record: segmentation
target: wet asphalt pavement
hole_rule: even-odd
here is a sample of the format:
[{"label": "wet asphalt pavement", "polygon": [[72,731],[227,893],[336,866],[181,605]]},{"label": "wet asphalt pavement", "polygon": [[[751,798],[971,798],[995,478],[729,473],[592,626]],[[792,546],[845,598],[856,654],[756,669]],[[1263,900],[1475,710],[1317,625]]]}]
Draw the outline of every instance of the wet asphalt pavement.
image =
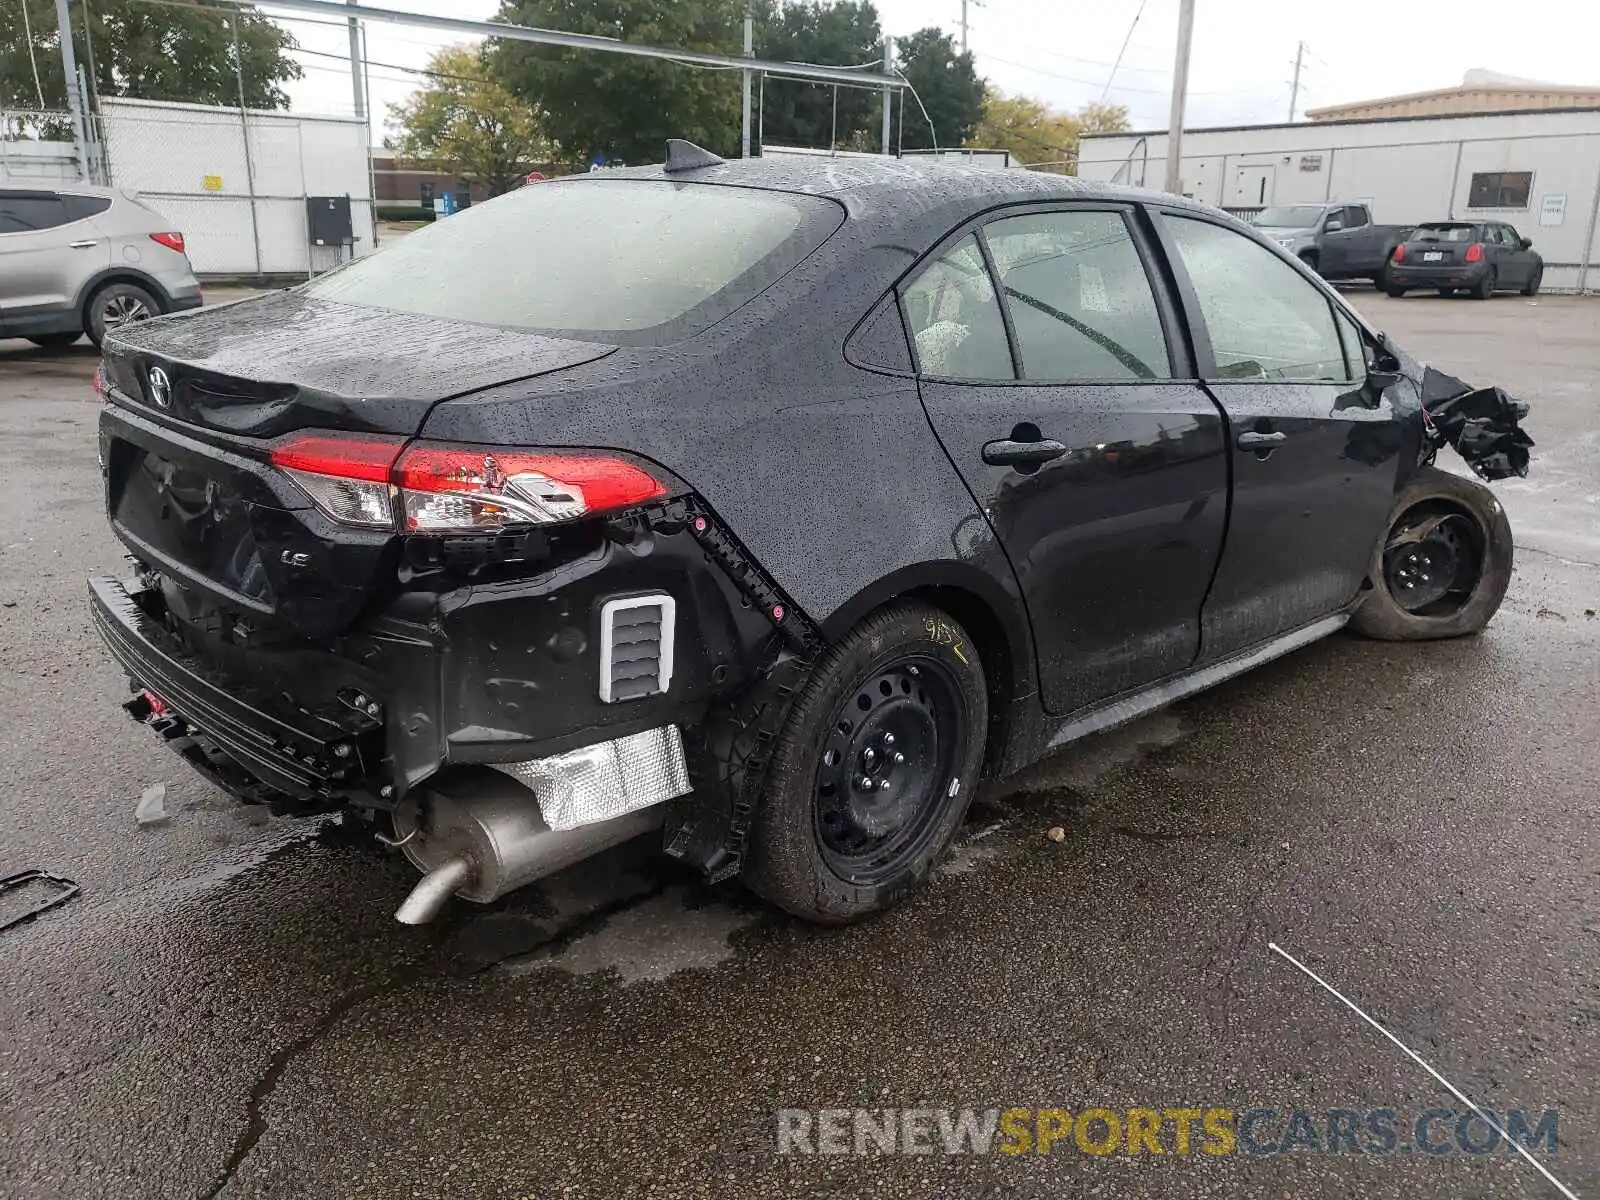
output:
[{"label": "wet asphalt pavement", "polygon": [[[1533,475],[1498,487],[1518,533],[1518,566],[1505,607],[1481,639],[1399,646],[1338,635],[1129,728],[1092,740],[989,791],[932,884],[891,914],[848,930],[819,931],[768,911],[733,887],[711,888],[630,846],[486,910],[459,905],[436,927],[405,929],[389,917],[415,875],[321,823],[270,818],[231,805],[117,709],[125,684],[88,628],[83,576],[120,567],[100,510],[88,347],[53,356],[0,341],[0,747],[9,769],[0,801],[0,874],[42,867],[80,882],[83,895],[0,936],[0,1195],[22,1197],[372,1196],[511,1197],[1558,1196],[1530,1164],[1508,1154],[1177,1154],[1168,1124],[1164,1153],[1086,1155],[1068,1137],[1048,1155],[779,1156],[775,1110],[829,1108],[1274,1108],[1257,1141],[1279,1138],[1291,1110],[1395,1108],[1407,1147],[1412,1115],[1462,1105],[1389,1042],[1267,947],[1274,941],[1337,986],[1486,1110],[1559,1111],[1558,1146],[1534,1151],[1576,1196],[1600,1196],[1600,837],[1595,827],[1600,708],[1600,300],[1392,301],[1360,291],[1352,298],[1414,352],[1470,380],[1499,383],[1535,402]],[[168,822],[136,828],[140,792],[165,781]]]}]

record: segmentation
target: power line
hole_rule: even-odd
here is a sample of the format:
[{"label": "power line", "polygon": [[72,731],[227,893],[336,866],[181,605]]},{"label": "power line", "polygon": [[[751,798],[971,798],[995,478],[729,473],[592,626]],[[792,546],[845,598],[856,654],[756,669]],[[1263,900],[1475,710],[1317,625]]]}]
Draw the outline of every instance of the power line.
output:
[{"label": "power line", "polygon": [[1146,0],[1140,0],[1139,6],[1134,16],[1115,61],[1112,65],[1107,81],[1100,98],[1100,104],[1104,104],[1133,34],[1145,8]]},{"label": "power line", "polygon": [[[364,60],[373,67],[442,79],[467,83],[480,82],[472,77],[439,71],[431,68],[409,66],[372,60]],[[333,52],[312,50],[301,47],[294,47],[288,52],[333,59],[347,63],[351,62],[350,55]]]},{"label": "power line", "polygon": [[25,37],[28,47],[29,59],[36,88],[39,110],[45,111],[45,103],[35,53],[28,9],[28,0],[19,0],[22,9]]},{"label": "power line", "polygon": [[[976,54],[993,61],[1034,73],[1098,89],[1103,86],[1101,82],[1068,75],[998,56],[986,51],[977,51]],[[1251,87],[1202,92],[1190,91],[1190,96],[1229,96],[1242,95],[1268,87],[1277,87],[1277,84],[1259,84]],[[1156,89],[1132,87],[1118,85],[1108,89],[1116,92],[1160,96],[1170,96],[1171,87]]]}]

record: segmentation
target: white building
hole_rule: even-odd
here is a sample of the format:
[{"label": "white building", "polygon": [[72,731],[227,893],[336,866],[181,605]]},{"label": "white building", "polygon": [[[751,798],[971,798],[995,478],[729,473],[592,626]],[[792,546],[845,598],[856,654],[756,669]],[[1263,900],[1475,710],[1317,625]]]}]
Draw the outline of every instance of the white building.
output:
[{"label": "white building", "polygon": [[[1429,220],[1481,218],[1507,222],[1531,239],[1546,261],[1545,287],[1555,290],[1600,291],[1600,254],[1595,221],[1600,208],[1600,107],[1201,129],[1184,133],[1181,192],[1244,216],[1272,204],[1345,200],[1367,202],[1379,223],[1411,224]],[[1079,176],[1159,188],[1164,178],[1167,144],[1166,132],[1085,135],[1080,146]]]}]

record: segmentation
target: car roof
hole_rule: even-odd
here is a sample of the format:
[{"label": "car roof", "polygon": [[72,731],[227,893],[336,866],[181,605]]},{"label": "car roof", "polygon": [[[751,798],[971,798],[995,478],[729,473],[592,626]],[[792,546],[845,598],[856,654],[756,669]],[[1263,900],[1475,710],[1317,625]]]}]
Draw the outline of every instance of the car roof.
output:
[{"label": "car roof", "polygon": [[837,157],[819,152],[815,155],[788,154],[761,158],[736,159],[704,167],[666,171],[663,165],[609,169],[550,181],[563,183],[587,179],[627,178],[720,184],[815,194],[874,207],[877,202],[891,200],[922,206],[957,206],[968,201],[974,212],[994,205],[1056,199],[1152,201],[1200,210],[1208,207],[1167,193],[1017,168],[987,169],[948,160],[881,156]]},{"label": "car roof", "polygon": [[34,196],[42,196],[63,194],[100,196],[115,199],[132,199],[132,194],[117,188],[76,181],[38,181],[13,180],[0,182],[0,191],[15,194],[19,193]]}]

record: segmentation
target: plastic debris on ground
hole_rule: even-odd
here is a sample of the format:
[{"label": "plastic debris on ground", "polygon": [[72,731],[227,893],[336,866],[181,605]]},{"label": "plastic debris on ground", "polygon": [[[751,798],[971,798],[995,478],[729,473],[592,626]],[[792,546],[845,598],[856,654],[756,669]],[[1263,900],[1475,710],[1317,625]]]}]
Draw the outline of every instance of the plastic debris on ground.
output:
[{"label": "plastic debris on ground", "polygon": [[79,885],[74,881],[39,870],[30,870],[0,878],[0,932],[30,920],[44,912],[63,903],[79,893]]},{"label": "plastic debris on ground", "polygon": [[144,790],[136,807],[135,818],[138,826],[149,826],[163,823],[168,819],[169,815],[165,807],[165,783],[161,782],[152,785]]}]

